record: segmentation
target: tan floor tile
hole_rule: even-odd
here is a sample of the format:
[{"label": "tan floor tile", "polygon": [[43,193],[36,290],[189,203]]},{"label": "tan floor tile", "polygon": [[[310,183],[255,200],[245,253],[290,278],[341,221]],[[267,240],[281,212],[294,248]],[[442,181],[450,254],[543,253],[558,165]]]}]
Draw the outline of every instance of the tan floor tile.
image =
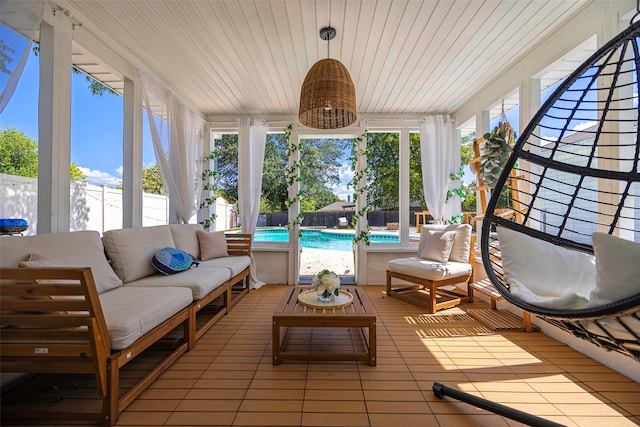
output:
[{"label": "tan floor tile", "polygon": [[409,391],[418,390],[417,382],[413,381],[362,381],[362,388],[365,390],[400,390]]},{"label": "tan floor tile", "polygon": [[234,426],[296,426],[301,425],[301,413],[297,412],[293,413],[288,413],[284,412],[280,413],[264,412],[239,412],[236,417],[233,423]]},{"label": "tan floor tile", "polygon": [[410,427],[414,426],[427,427],[440,427],[446,425],[454,426],[458,427],[460,425],[456,423],[446,424],[439,424],[434,415],[430,414],[370,414],[369,417],[371,426],[387,427],[391,426],[398,427]]},{"label": "tan floor tile", "polygon": [[339,396],[341,400],[345,401],[358,400],[364,400],[364,395],[362,390],[346,390],[324,389],[307,389],[304,394],[305,401],[316,400],[324,401],[329,400],[335,399],[336,396]]},{"label": "tan floor tile", "polygon": [[303,409],[305,413],[309,412],[313,413],[315,412],[322,413],[320,412],[341,413],[366,413],[367,409],[365,406],[364,401],[360,400],[343,400],[341,395],[334,395],[334,399],[338,396],[341,400],[309,400],[305,399]]},{"label": "tan floor tile", "polygon": [[303,389],[292,390],[264,389],[250,389],[246,391],[245,399],[256,399],[279,400],[301,400],[304,398],[305,392]]},{"label": "tan floor tile", "polygon": [[399,402],[377,401],[367,400],[366,404],[367,410],[370,414],[381,413],[404,414],[431,414],[431,410],[426,402]]},{"label": "tan floor tile", "polygon": [[251,400],[245,399],[239,409],[242,412],[302,412],[303,404],[303,400]]},{"label": "tan floor tile", "polygon": [[366,413],[339,413],[339,414],[323,412],[319,413],[308,413],[306,412],[302,414],[302,426],[351,426],[355,427],[360,426],[369,426],[369,419]]},{"label": "tan floor tile", "polygon": [[218,412],[216,411],[224,412],[237,411],[243,401],[239,399],[234,400],[230,399],[205,399],[199,400],[197,399],[183,400],[174,411],[189,412]]},{"label": "tan floor tile", "polygon": [[183,426],[215,426],[213,425],[227,426],[231,425],[236,416],[236,412],[223,412],[218,411],[214,412],[174,412],[164,425],[170,426],[174,426],[178,425]]}]

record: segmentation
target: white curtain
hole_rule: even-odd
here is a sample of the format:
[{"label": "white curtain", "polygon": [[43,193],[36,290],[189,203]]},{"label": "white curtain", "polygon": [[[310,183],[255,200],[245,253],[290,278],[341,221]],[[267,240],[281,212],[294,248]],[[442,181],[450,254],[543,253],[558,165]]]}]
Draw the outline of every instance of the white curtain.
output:
[{"label": "white curtain", "polygon": [[[452,217],[460,215],[462,213],[460,196],[455,193],[452,196],[445,204],[444,219],[445,221],[451,219]],[[461,158],[460,154],[461,150],[461,140],[457,136],[453,128],[453,137],[452,146],[453,150],[452,166],[450,173],[455,174],[459,173],[461,166]],[[450,180],[449,182],[448,191],[462,186],[462,179],[458,180]]]},{"label": "white curtain", "polygon": [[[263,168],[267,129],[266,122],[262,120],[238,119],[238,155],[239,159],[238,194],[239,211],[243,233],[254,234],[256,229],[260,205]],[[251,287],[256,289],[266,284],[257,278],[254,258],[252,253],[251,262]]]},{"label": "white curtain", "polygon": [[201,136],[203,120],[195,113],[188,108],[164,86],[149,76],[138,71],[152,138],[154,150],[165,190],[171,202],[175,207],[179,222],[188,223],[200,207],[201,189],[203,184],[202,175],[202,162],[198,160],[199,146],[202,142]]},{"label": "white curtain", "polygon": [[425,200],[428,210],[437,223],[442,223],[445,218],[445,210],[446,194],[450,184],[450,175],[454,171],[455,147],[455,142],[453,122],[450,117],[443,115],[425,117],[424,121],[420,125],[420,139],[423,185]]},{"label": "white curtain", "polygon": [[[0,3],[0,14],[7,23],[0,24],[0,90],[0,114],[5,109],[14,92],[30,53],[32,42],[40,27],[44,9],[44,1],[25,2],[24,0],[17,1],[3,0]],[[8,28],[8,23],[13,28]]]}]

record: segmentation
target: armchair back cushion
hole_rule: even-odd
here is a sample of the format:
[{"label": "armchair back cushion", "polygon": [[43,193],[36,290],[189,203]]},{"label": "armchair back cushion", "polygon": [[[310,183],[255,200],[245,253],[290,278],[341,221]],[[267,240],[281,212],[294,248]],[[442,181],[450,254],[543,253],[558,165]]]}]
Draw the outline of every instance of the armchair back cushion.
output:
[{"label": "armchair back cushion", "polygon": [[437,231],[429,230],[427,234],[426,241],[423,249],[419,256],[421,258],[438,262],[444,263],[448,262],[456,233],[455,231]]},{"label": "armchair back cushion", "polygon": [[422,225],[418,253],[418,254],[422,254],[426,244],[430,231],[445,231],[443,232],[453,231],[456,233],[451,250],[448,261],[465,263],[469,263],[471,251],[471,243],[472,227],[468,224],[456,224],[446,225],[430,224],[428,225]]}]

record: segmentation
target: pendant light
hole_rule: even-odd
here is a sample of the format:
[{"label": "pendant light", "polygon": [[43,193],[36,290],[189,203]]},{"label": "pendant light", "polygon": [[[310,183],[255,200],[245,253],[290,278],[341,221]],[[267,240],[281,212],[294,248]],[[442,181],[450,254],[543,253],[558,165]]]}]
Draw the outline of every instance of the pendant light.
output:
[{"label": "pendant light", "polygon": [[[336,129],[346,127],[354,123],[357,118],[355,88],[347,68],[339,61],[329,58],[329,50],[327,45],[328,54],[326,59],[322,59],[315,63],[308,72],[302,85],[300,98],[299,121],[306,126],[318,129]],[[320,30],[320,38],[328,42],[336,36],[336,30],[329,26]]]}]

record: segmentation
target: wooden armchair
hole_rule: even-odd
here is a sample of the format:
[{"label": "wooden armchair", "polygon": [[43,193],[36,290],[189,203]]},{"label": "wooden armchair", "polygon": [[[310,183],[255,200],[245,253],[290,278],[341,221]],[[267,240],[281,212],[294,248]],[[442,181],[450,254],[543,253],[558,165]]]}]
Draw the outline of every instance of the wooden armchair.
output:
[{"label": "wooden armchair", "polygon": [[[473,247],[475,243],[475,238],[472,234],[471,226],[467,224],[455,225],[422,225],[419,247],[417,256],[390,260],[387,266],[387,295],[401,298],[421,307],[425,307],[430,313],[457,305],[468,299],[468,294],[464,294],[457,290],[441,289],[461,283],[469,284],[473,276]],[[392,285],[393,278],[409,283]]]}]

